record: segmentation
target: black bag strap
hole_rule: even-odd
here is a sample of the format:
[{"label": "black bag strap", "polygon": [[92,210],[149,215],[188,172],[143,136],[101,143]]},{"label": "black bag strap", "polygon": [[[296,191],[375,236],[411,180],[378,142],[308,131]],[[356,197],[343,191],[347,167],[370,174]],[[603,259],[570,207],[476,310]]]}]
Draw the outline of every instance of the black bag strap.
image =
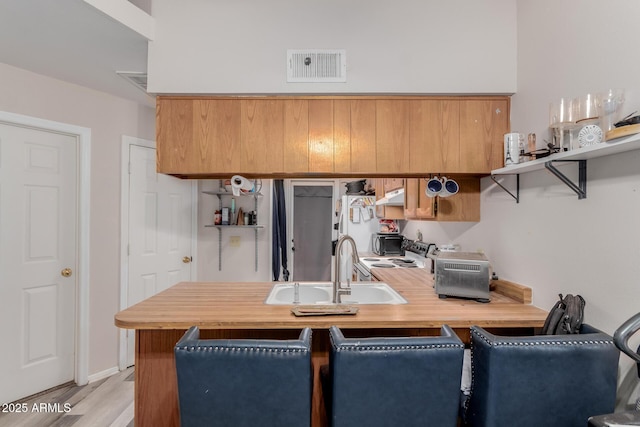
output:
[{"label": "black bag strap", "polygon": [[546,319],[543,327],[541,333],[545,335],[555,334],[557,328],[565,314],[565,305],[563,296],[559,293],[559,299],[549,313]]}]

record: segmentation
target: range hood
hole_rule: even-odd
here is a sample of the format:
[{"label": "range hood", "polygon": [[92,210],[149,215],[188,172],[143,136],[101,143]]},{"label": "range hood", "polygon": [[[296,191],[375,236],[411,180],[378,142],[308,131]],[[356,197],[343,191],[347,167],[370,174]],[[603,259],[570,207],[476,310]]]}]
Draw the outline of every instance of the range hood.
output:
[{"label": "range hood", "polygon": [[376,201],[376,205],[400,206],[404,206],[404,188],[401,188],[385,193],[384,197]]}]

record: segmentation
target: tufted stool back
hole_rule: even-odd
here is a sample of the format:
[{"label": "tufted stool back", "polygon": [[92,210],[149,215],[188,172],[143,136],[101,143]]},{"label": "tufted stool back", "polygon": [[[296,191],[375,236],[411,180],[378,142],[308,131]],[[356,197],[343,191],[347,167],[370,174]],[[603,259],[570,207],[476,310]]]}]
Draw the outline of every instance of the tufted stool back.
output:
[{"label": "tufted stool back", "polygon": [[471,327],[471,354],[472,374],[471,395],[466,403],[465,420],[474,427],[541,427],[586,427],[589,416],[612,412],[615,404],[619,351],[614,345],[612,337],[584,323],[580,334],[570,335],[548,335],[517,337],[502,337],[492,334],[477,326]]},{"label": "tufted stool back", "polygon": [[181,426],[306,426],[310,425],[312,382],[311,355],[311,330],[305,327],[298,340],[278,340],[222,339],[200,340],[198,327],[191,327],[174,347],[178,384],[178,392]]},{"label": "tufted stool back", "polygon": [[457,422],[459,397],[464,345],[451,329],[446,325],[441,328],[441,336],[370,338],[345,338],[340,329],[334,326],[330,328],[331,347],[328,379],[330,394],[328,405],[328,417],[332,426],[431,426],[446,427],[455,427]]}]

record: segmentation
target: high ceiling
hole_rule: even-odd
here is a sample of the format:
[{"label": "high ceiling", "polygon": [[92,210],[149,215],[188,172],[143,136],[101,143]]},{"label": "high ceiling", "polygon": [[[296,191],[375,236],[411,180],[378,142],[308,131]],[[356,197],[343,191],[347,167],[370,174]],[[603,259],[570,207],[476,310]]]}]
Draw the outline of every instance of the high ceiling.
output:
[{"label": "high ceiling", "polygon": [[68,82],[104,92],[150,106],[154,105],[154,99],[115,72],[119,71],[147,73],[147,41],[144,37],[100,12],[82,0],[0,0],[0,62]]}]

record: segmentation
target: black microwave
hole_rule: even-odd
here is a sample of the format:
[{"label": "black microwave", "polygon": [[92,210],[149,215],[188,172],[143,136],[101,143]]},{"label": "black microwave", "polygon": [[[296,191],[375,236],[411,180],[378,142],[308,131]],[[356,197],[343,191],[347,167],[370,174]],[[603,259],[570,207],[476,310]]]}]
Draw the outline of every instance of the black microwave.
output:
[{"label": "black microwave", "polygon": [[404,256],[405,252],[403,242],[404,244],[404,236],[397,234],[390,234],[379,233],[372,235],[372,249],[375,254],[381,256]]}]

